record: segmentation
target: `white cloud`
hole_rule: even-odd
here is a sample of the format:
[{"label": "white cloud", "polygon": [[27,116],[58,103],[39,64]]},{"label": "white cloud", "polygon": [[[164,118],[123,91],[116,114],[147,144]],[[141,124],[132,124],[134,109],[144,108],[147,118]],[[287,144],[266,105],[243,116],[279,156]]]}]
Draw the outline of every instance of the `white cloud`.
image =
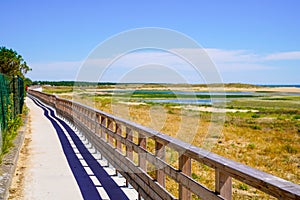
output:
[{"label": "white cloud", "polygon": [[209,49],[205,49],[208,54],[214,62],[221,63],[228,63],[237,62],[255,62],[261,59],[259,55],[255,54],[245,50],[227,50],[219,49],[207,48]]},{"label": "white cloud", "polygon": [[[266,70],[273,69],[273,67],[265,63],[264,62],[264,57],[246,50],[227,50],[211,48],[206,48],[208,49],[204,49],[207,54],[220,71],[230,71],[235,70],[239,71],[258,70]],[[196,51],[193,51],[193,49],[187,49],[186,51],[196,57]]]},{"label": "white cloud", "polygon": [[[134,74],[139,81],[142,77],[138,77],[138,73],[133,73],[132,70],[136,70],[141,67],[150,65],[157,66],[159,65],[167,67],[170,72],[173,71],[191,80],[199,80],[199,73],[195,73],[195,69],[185,60],[175,54],[170,53],[163,51],[137,51],[122,56],[109,59],[107,58],[95,58],[83,61],[70,61],[39,63],[31,63],[30,65],[33,69],[29,77],[35,80],[75,80],[79,78],[78,80],[88,80],[95,81],[99,80],[101,73],[105,70],[107,76],[105,77],[106,81],[117,81],[119,77],[124,77],[124,74],[129,73]],[[205,72],[208,68],[207,66],[213,66],[207,60],[206,54],[208,55],[217,68],[221,73],[230,72],[240,73],[244,75],[250,72],[270,71],[274,69],[278,70],[280,67],[275,67],[271,64],[279,60],[300,60],[300,51],[275,53],[276,54],[261,55],[245,50],[228,50],[212,48],[208,48],[200,51],[196,49],[170,49],[170,51],[182,55],[187,58],[197,58],[196,62],[201,66],[201,72]],[[152,70],[157,73],[157,77],[160,77],[163,81],[163,75],[169,75],[166,71]],[[155,74],[149,73],[142,74],[142,69],[140,75],[143,76],[150,76],[150,74],[155,78]],[[77,76],[79,70],[82,76]],[[210,71],[214,73],[216,71]]]},{"label": "white cloud", "polygon": [[242,72],[251,71],[270,70],[271,70],[275,67],[264,64],[254,63],[236,63],[232,62],[234,63],[223,63],[219,65],[217,64],[218,69],[222,72],[225,71],[240,71]]},{"label": "white cloud", "polygon": [[81,61],[58,61],[56,62],[46,62],[28,63],[28,64],[32,69],[32,71],[28,72],[28,75],[31,79],[36,80],[73,80],[76,76],[77,71],[81,64]]},{"label": "white cloud", "polygon": [[300,51],[293,51],[289,52],[282,52],[278,53],[270,54],[265,57],[265,60],[300,60]]},{"label": "white cloud", "polygon": [[265,63],[265,59],[264,56],[259,55],[246,50],[232,50],[212,49],[206,49],[207,52],[220,71],[252,71],[267,70],[271,70],[275,68],[269,64]]}]

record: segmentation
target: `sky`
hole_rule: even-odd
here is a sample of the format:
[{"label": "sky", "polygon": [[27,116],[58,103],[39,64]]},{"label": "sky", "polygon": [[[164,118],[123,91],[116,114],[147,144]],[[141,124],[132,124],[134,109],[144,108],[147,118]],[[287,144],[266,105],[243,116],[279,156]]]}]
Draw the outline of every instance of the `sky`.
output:
[{"label": "sky", "polygon": [[[155,27],[174,32],[197,43],[199,47],[203,48],[211,60],[221,80],[225,83],[234,82],[260,84],[300,84],[300,0],[190,0],[186,1],[162,0],[145,1],[137,0],[119,1],[89,0],[82,1],[76,0],[53,0],[49,1],[25,0],[0,1],[1,16],[0,21],[0,45],[16,50],[24,59],[32,69],[27,76],[33,80],[77,80],[83,68],[97,49],[103,47],[103,43],[127,31],[151,27]],[[192,48],[174,46],[167,49],[157,49],[123,52],[122,56],[115,54],[106,55],[102,54],[97,55],[98,62],[94,63],[94,67],[105,68],[105,77],[98,80],[117,82],[124,81],[135,82],[148,81],[185,82],[196,83],[206,81],[205,72],[200,70],[200,76],[195,76],[195,68],[191,67],[188,61],[184,61],[174,54],[175,49],[182,48],[191,55],[198,56]],[[106,46],[108,51],[117,49],[124,43],[121,41],[118,45]],[[114,60],[109,67],[103,65],[103,60],[108,59]],[[150,42],[157,42],[155,37],[146,38],[140,37]],[[165,44],[167,41],[158,41]],[[91,67],[90,73],[94,72]],[[145,62],[136,62],[138,60]]]}]

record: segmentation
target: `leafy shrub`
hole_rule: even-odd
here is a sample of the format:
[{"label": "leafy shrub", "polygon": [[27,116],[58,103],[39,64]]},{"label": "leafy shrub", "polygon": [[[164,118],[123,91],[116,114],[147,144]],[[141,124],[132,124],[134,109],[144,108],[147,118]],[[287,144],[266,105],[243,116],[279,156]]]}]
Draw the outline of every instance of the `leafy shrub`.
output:
[{"label": "leafy shrub", "polygon": [[248,190],[248,185],[241,183],[238,185],[238,189],[246,191]]},{"label": "leafy shrub", "polygon": [[3,136],[2,141],[3,141],[0,158],[0,163],[2,160],[2,158],[4,154],[8,153],[10,148],[13,147],[13,141],[15,138],[17,134],[17,132],[19,128],[22,124],[22,120],[21,116],[17,116],[15,119],[9,120],[8,125],[8,129],[3,132]]},{"label": "leafy shrub", "polygon": [[255,144],[251,143],[249,144],[248,145],[249,150],[250,149],[254,149],[255,148]]},{"label": "leafy shrub", "polygon": [[300,115],[296,115],[292,118],[296,120],[300,119]]},{"label": "leafy shrub", "polygon": [[283,149],[289,153],[294,154],[296,154],[298,151],[298,149],[288,144],[284,146],[283,145]]},{"label": "leafy shrub", "polygon": [[194,180],[198,180],[200,178],[197,174],[193,173],[192,172],[192,177]]},{"label": "leafy shrub", "polygon": [[168,110],[167,113],[170,114],[175,114],[175,112],[171,110]]},{"label": "leafy shrub", "polygon": [[254,113],[256,114],[254,114],[250,117],[255,118],[259,118],[260,116],[261,115]]},{"label": "leafy shrub", "polygon": [[262,130],[261,126],[257,125],[253,125],[249,127],[253,129],[256,130]]}]

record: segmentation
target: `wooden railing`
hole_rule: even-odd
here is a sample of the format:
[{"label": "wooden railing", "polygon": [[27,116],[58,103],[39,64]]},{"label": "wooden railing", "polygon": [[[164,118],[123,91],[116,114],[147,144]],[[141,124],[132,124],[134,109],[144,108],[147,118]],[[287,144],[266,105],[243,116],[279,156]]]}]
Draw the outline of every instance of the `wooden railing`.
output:
[{"label": "wooden railing", "polygon": [[[279,199],[300,199],[300,185],[294,184],[285,180],[244,165],[225,158],[166,135],[140,125],[120,118],[70,100],[62,99],[55,96],[35,91],[29,91],[29,94],[37,98],[56,109],[57,113],[72,123],[87,137],[89,141],[117,170],[138,192],[140,196],[146,199],[176,199],[166,188],[166,175],[179,184],[178,191],[179,199],[191,199],[192,193],[202,199],[232,199],[232,178],[236,179],[268,194]],[[196,181],[191,176],[192,170],[191,164],[192,160],[207,165],[215,170],[215,191],[210,190]],[[166,147],[171,148],[178,153],[178,168],[175,168],[165,161]],[[147,163],[151,163],[156,168],[155,177],[151,177],[147,172]],[[155,152],[151,151],[147,148],[147,140],[152,139],[155,144]]]}]

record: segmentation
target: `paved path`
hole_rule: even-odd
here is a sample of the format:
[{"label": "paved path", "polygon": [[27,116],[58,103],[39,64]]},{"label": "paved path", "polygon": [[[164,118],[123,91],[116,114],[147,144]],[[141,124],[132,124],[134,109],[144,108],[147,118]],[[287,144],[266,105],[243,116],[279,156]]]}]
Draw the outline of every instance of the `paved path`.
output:
[{"label": "paved path", "polygon": [[26,103],[30,110],[32,137],[32,141],[30,144],[30,156],[28,169],[25,173],[24,188],[24,199],[57,199],[55,200],[64,199],[96,199],[137,199],[137,194],[135,190],[125,187],[125,179],[115,175],[115,170],[109,167],[105,159],[100,159],[100,155],[81,139],[84,139],[65,122],[56,116],[54,111],[48,107],[42,104],[38,101],[27,98]]}]

